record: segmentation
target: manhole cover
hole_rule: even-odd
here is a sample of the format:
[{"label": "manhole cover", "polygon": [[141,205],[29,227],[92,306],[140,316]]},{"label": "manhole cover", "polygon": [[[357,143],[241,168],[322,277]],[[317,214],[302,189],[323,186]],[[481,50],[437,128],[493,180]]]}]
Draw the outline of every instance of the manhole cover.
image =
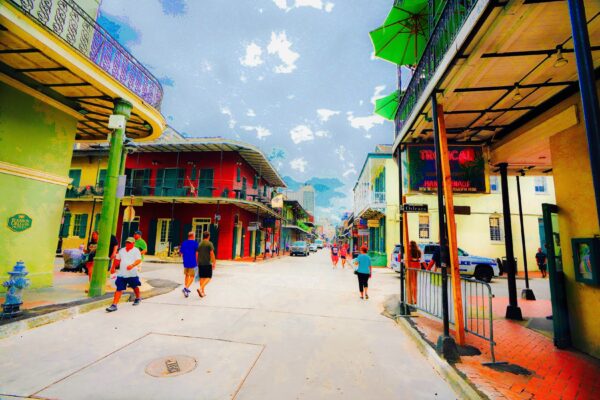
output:
[{"label": "manhole cover", "polygon": [[183,355],[177,355],[173,356],[163,357],[153,361],[147,365],[145,372],[154,377],[173,377],[185,374],[195,369],[197,365],[196,359]]}]

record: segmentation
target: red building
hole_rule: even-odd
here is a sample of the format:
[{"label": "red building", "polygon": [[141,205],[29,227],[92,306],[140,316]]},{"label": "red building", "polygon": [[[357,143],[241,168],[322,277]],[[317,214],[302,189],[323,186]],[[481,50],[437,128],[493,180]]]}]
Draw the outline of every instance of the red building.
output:
[{"label": "red building", "polygon": [[[204,231],[209,231],[219,259],[235,259],[241,257],[250,257],[264,253],[266,241],[278,244],[281,224],[280,211],[271,208],[271,200],[277,187],[285,187],[285,183],[260,150],[246,143],[218,138],[212,139],[199,138],[166,142],[138,144],[128,156],[126,162],[126,186],[117,226],[117,236],[123,241],[137,230],[141,230],[148,245],[148,254],[172,254],[191,230],[199,241]],[[96,188],[101,188],[105,173],[101,168],[102,151],[75,151],[74,158],[86,158],[86,164],[98,166]],[[125,207],[132,205],[135,215],[131,222],[123,222]],[[96,203],[92,196],[87,199],[85,195],[68,201],[77,201],[81,209],[81,202]],[[90,222],[98,218],[91,215]],[[72,165],[81,165],[81,161]],[[96,205],[98,211],[102,208]]]}]

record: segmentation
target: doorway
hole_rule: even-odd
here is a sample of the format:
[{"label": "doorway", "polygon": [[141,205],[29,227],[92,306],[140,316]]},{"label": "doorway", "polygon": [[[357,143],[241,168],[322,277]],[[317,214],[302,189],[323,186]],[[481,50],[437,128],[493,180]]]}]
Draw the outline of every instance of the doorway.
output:
[{"label": "doorway", "polygon": [[[210,232],[211,219],[209,218],[193,218],[192,223],[192,231],[195,232],[195,237],[197,242],[203,241],[202,240],[202,236],[204,232]],[[185,234],[187,235],[187,231]]]},{"label": "doorway", "polygon": [[156,247],[156,253],[158,254],[164,252],[168,252],[170,247],[171,225],[171,219],[162,218],[157,221]]}]

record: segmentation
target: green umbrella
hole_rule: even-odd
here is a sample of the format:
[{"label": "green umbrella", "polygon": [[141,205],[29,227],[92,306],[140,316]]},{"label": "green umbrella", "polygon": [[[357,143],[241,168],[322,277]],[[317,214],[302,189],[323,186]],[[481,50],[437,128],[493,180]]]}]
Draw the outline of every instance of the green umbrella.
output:
[{"label": "green umbrella", "polygon": [[394,5],[382,26],[369,33],[375,50],[375,56],[400,65],[416,65],[425,48],[429,35],[429,29],[428,25],[429,17],[428,0],[413,0],[405,2],[400,6]]},{"label": "green umbrella", "polygon": [[397,90],[387,96],[380,98],[375,101],[375,108],[374,112],[379,115],[389,120],[394,120],[399,106],[399,91]]}]

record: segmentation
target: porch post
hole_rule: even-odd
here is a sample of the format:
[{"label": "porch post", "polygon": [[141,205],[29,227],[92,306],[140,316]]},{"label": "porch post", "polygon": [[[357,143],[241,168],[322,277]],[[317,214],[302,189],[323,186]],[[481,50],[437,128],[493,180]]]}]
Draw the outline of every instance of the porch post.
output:
[{"label": "porch post", "polygon": [[506,312],[505,318],[515,320],[522,320],[522,313],[517,301],[516,274],[516,268],[514,256],[511,216],[508,188],[507,163],[499,163],[501,178],[501,189],[503,208],[504,234],[505,242],[508,287],[509,301]]},{"label": "porch post", "polygon": [[[113,214],[111,233],[116,236],[118,221],[121,203],[121,199],[117,198],[116,197],[115,202],[114,216]],[[125,168],[127,153],[127,149],[123,146],[121,154],[120,164],[119,171],[119,176],[125,175]],[[121,242],[119,239],[119,243]]]},{"label": "porch post", "polygon": [[[398,261],[400,265],[400,296],[399,311],[400,315],[410,315],[410,309],[406,303],[405,294],[405,279],[406,273],[405,266],[405,262],[403,262],[405,252],[404,237],[404,213],[399,210],[399,242],[400,246],[399,259]],[[399,181],[399,202],[401,206],[404,202],[403,187],[402,183],[403,181],[401,154],[400,146],[398,146],[397,154],[397,158]]]},{"label": "porch post", "polygon": [[[106,180],[103,197],[101,216],[98,229],[99,233],[98,245],[89,289],[88,297],[95,297],[102,296],[105,292],[105,286],[107,269],[109,262],[109,255],[110,240],[114,214],[115,210],[115,203],[123,143],[125,136],[125,127],[122,129],[115,129],[111,136]],[[116,99],[114,103],[114,114],[124,116],[127,121],[131,114],[132,104],[122,99]]]},{"label": "porch post", "polygon": [[592,59],[587,22],[583,0],[568,0],[571,22],[572,33],[579,81],[580,92],[583,108],[583,112],[586,131],[591,168],[596,204],[596,210],[599,222],[600,224],[600,111],[596,86],[593,60]]},{"label": "porch post", "polygon": [[527,300],[536,300],[535,296],[532,289],[530,289],[529,284],[528,269],[526,249],[526,245],[524,227],[523,216],[522,203],[520,183],[520,176],[516,175],[517,189],[517,193],[519,210],[519,214],[521,234],[521,238],[523,257],[525,280],[526,288],[521,291],[521,297]]},{"label": "porch post", "polygon": [[441,265],[442,289],[443,334],[438,337],[437,348],[438,353],[440,353],[448,360],[456,361],[460,358],[457,345],[454,339],[450,336],[449,327],[448,281],[447,267],[449,266],[449,258],[446,232],[445,210],[443,189],[443,174],[441,162],[440,133],[437,104],[436,93],[431,96],[432,108],[432,113],[434,128],[434,138],[436,167],[437,187],[439,234],[440,257]]}]

